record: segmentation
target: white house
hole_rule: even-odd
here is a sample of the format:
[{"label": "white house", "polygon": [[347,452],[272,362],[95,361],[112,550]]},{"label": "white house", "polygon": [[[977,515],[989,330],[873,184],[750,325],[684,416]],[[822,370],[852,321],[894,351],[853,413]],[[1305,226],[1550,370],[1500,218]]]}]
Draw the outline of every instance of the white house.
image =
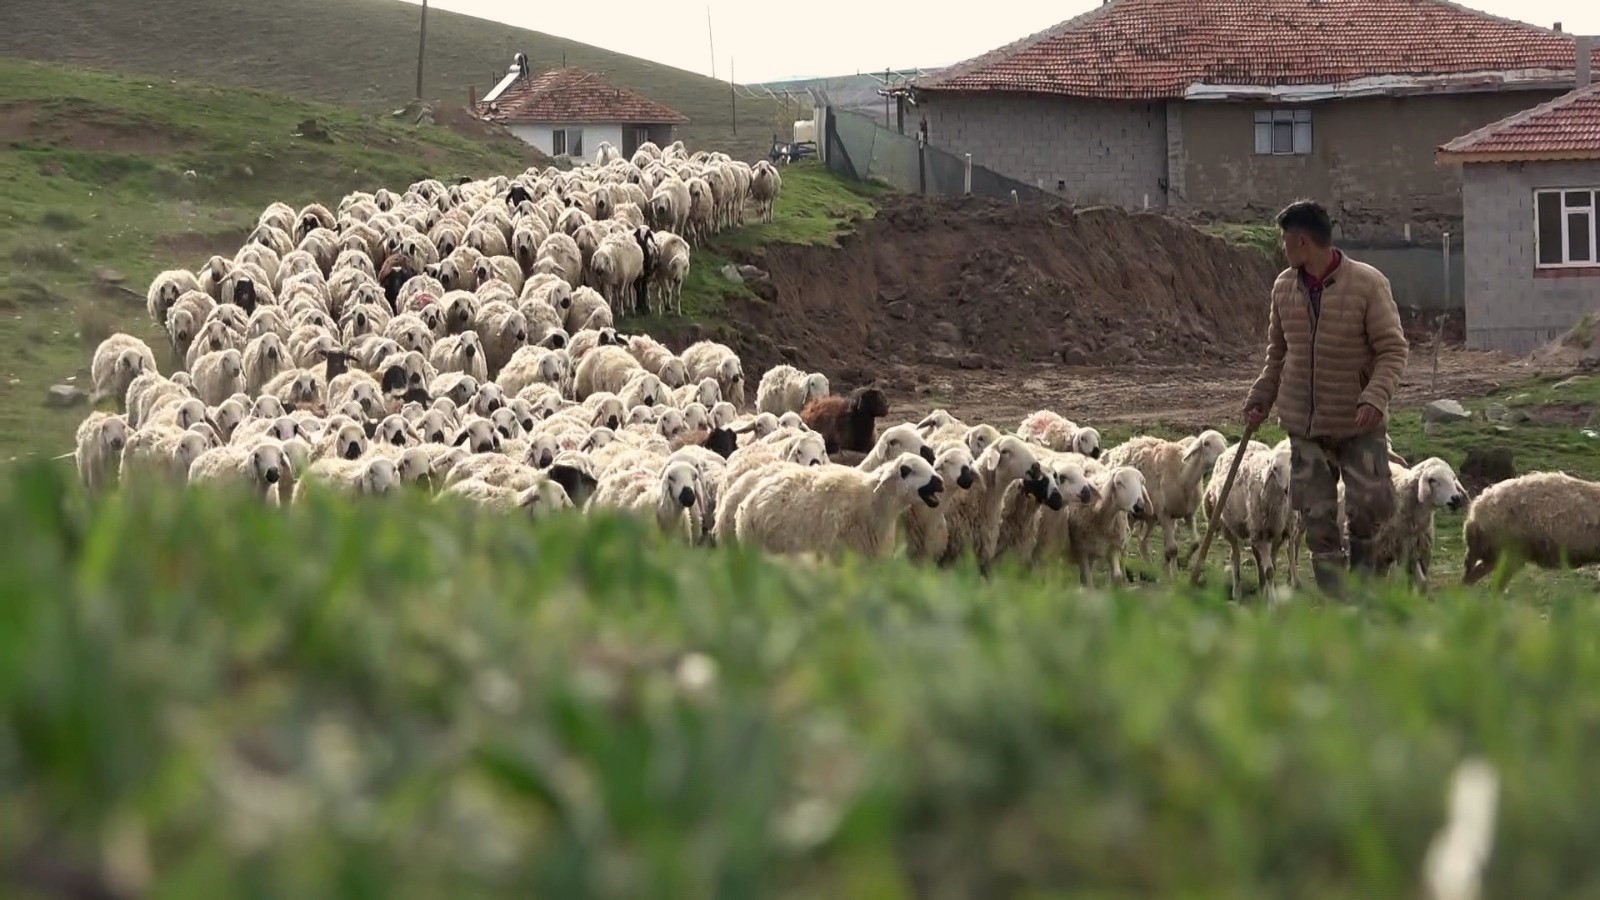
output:
[{"label": "white house", "polygon": [[646,140],[663,147],[673,141],[673,126],[687,123],[689,118],[628,88],[611,84],[597,74],[576,68],[557,68],[535,75],[526,73],[525,58],[519,55],[505,79],[477,104],[479,116],[504,125],[522,140],[550,156],[591,157],[601,142],[608,142],[628,158]]}]

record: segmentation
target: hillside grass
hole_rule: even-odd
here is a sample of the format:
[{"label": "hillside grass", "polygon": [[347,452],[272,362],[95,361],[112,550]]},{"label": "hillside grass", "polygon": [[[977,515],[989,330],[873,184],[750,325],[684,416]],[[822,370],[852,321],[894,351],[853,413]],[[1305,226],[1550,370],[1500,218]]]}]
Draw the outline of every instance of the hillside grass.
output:
[{"label": "hillside grass", "polygon": [[[0,7],[0,55],[266,90],[373,112],[385,112],[404,106],[415,95],[419,6],[390,0],[143,0],[9,0]],[[774,132],[787,140],[795,117],[794,105],[739,97],[735,121],[728,82],[540,33],[433,8],[429,12],[423,95],[426,99],[464,108],[471,85],[481,97],[503,77],[516,51],[524,52],[538,71],[566,64],[592,70],[683,113],[692,121],[675,133],[697,149],[719,149],[749,161],[767,156]],[[730,48],[739,56],[750,48]]]},{"label": "hillside grass", "polygon": [[57,466],[0,475],[0,515],[11,527],[0,561],[0,861],[12,896],[119,896],[624,897],[1415,897],[1428,841],[1445,820],[1448,777],[1463,759],[1482,756],[1502,781],[1485,897],[1598,897],[1595,741],[1600,740],[1600,614],[1594,591],[1574,588],[1497,599],[1451,589],[1428,604],[1390,590],[1348,607],[1231,605],[1213,588],[1081,593],[1057,575],[1022,579],[918,570],[898,561],[801,567],[740,550],[675,547],[642,523],[605,516],[510,521],[412,496],[360,503],[320,497],[281,511],[233,494],[136,488],[88,505]]},{"label": "hillside grass", "polygon": [[[438,127],[411,125],[262,92],[102,74],[10,59],[0,60],[0,452],[0,460],[65,452],[83,410],[44,410],[40,405],[49,385],[72,378],[87,390],[88,359],[99,340],[122,329],[149,342],[165,372],[172,364],[166,338],[145,313],[144,293],[153,276],[165,268],[197,268],[213,253],[234,254],[262,209],[275,199],[298,205],[315,200],[334,202],[350,190],[405,186],[420,178],[522,171],[526,150],[519,142],[475,142]],[[331,144],[295,136],[297,125],[313,117],[332,134]],[[121,288],[104,286],[97,272],[121,276]]]}]

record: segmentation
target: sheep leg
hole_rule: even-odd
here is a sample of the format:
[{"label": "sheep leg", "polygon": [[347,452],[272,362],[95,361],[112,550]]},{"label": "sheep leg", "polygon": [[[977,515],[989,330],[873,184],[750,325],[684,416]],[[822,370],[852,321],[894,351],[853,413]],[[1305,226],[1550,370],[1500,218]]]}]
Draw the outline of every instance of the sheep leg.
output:
[{"label": "sheep leg", "polygon": [[1149,555],[1149,542],[1154,530],[1154,523],[1147,521],[1139,522],[1140,533],[1139,542],[1139,555],[1141,560],[1147,560]]},{"label": "sheep leg", "polygon": [[1230,595],[1233,600],[1237,601],[1241,599],[1241,576],[1240,571],[1242,564],[1239,539],[1230,532],[1224,532],[1230,547],[1230,561],[1229,565],[1230,579]]},{"label": "sheep leg", "polygon": [[1093,580],[1091,568],[1091,563],[1088,557],[1083,556],[1078,559],[1078,564],[1081,584],[1085,589],[1093,589]]},{"label": "sheep leg", "polygon": [[1162,524],[1164,535],[1164,557],[1169,580],[1176,580],[1179,545],[1177,534],[1176,522],[1170,517],[1163,517]]}]

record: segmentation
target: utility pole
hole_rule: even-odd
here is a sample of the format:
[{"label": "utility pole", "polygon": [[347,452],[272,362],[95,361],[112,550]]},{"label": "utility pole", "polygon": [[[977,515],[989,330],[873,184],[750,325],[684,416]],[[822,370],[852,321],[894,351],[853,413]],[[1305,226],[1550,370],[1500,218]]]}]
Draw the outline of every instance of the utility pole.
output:
[{"label": "utility pole", "polygon": [[416,99],[420,101],[423,97],[424,71],[424,64],[428,0],[422,0],[421,19],[419,31],[419,41],[416,84]]},{"label": "utility pole", "polygon": [[711,62],[711,77],[715,80],[715,64],[714,41],[712,30],[711,9],[709,2],[706,8],[707,15],[708,37],[708,46]]},{"label": "utility pole", "polygon": [[732,133],[737,136],[737,119],[736,94],[734,76],[734,64],[733,57],[730,57],[730,106],[732,121]]}]

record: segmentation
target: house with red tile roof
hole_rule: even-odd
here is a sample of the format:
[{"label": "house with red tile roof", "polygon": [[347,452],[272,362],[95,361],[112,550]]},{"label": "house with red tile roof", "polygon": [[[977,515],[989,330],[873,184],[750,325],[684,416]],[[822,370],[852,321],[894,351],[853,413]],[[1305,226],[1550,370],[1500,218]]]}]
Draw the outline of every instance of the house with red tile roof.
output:
[{"label": "house with red tile roof", "polygon": [[538,74],[524,73],[524,58],[519,55],[505,79],[475,105],[482,118],[505,125],[512,133],[551,157],[593,158],[601,142],[608,142],[628,158],[647,140],[663,147],[673,141],[673,127],[690,121],[684,115],[629,88],[612,84],[598,74],[573,67],[556,68]]},{"label": "house with red tile roof", "polygon": [[1600,312],[1600,84],[1591,84],[1457,137],[1437,148],[1438,163],[1460,171],[1466,245],[1472,249],[1465,259],[1466,336],[1469,346],[1526,353],[1563,334],[1587,314]]},{"label": "house with red tile roof", "polygon": [[1457,230],[1462,208],[1456,173],[1434,166],[1433,151],[1445,140],[1571,90],[1575,83],[1577,51],[1573,35],[1501,18],[1444,0],[1111,0],[1094,10],[998,49],[912,81],[909,93],[934,145],[1077,202],[1198,212],[1233,221],[1262,221],[1299,196],[1318,198],[1333,211],[1342,240],[1436,242],[1441,230]]}]

